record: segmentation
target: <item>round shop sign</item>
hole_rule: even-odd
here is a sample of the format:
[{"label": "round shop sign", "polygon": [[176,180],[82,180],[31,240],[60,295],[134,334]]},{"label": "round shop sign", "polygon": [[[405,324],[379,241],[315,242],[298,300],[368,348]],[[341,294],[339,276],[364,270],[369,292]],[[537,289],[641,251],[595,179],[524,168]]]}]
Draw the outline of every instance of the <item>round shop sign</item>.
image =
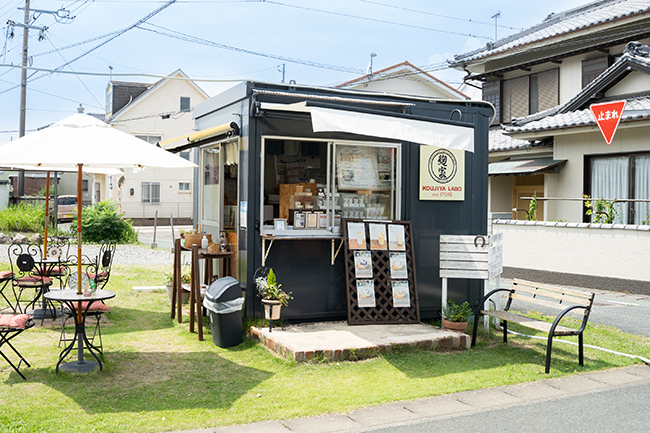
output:
[{"label": "round shop sign", "polygon": [[447,183],[454,179],[458,168],[458,164],[455,155],[447,149],[438,149],[431,154],[428,163],[428,170],[431,177],[437,182],[442,184]]}]

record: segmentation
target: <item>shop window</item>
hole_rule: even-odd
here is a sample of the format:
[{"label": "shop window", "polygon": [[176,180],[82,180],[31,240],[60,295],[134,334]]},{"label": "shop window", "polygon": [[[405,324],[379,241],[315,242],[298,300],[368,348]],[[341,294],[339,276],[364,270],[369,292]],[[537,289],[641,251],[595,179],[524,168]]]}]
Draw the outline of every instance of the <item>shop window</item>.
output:
[{"label": "shop window", "polygon": [[401,148],[399,144],[393,144],[341,141],[327,142],[299,139],[284,139],[264,138],[265,147],[263,169],[264,199],[261,218],[265,234],[274,231],[274,219],[286,219],[288,228],[280,234],[298,236],[306,234],[313,236],[341,233],[341,219],[346,218],[367,218],[389,220],[398,219],[399,185],[398,167]]},{"label": "shop window", "polygon": [[141,187],[141,204],[160,204],[160,182],[142,182]]},{"label": "shop window", "polygon": [[[609,200],[618,199],[646,200],[650,198],[650,154],[627,155],[592,157],[590,161],[590,182],[589,195],[594,199],[604,198]],[[630,224],[650,224],[650,203],[644,202],[627,201],[615,204],[616,214],[615,223]]]}]

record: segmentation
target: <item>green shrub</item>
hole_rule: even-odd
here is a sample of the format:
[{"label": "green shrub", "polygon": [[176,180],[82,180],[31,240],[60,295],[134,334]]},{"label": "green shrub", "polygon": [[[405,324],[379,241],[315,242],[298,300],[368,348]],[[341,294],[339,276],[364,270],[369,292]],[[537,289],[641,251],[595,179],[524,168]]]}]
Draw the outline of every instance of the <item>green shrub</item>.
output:
[{"label": "green shrub", "polygon": [[[114,241],[120,243],[132,243],[137,242],[137,235],[130,221],[122,218],[118,213],[118,205],[113,201],[102,201],[91,206],[82,209],[82,238],[84,242]],[[75,231],[77,224],[77,218],[75,217],[71,226],[71,231]]]},{"label": "green shrub", "polygon": [[10,206],[0,211],[0,231],[9,233],[22,232],[28,232],[43,233],[45,216],[44,211],[44,205],[39,205],[35,206],[30,204],[20,203],[19,204]]}]

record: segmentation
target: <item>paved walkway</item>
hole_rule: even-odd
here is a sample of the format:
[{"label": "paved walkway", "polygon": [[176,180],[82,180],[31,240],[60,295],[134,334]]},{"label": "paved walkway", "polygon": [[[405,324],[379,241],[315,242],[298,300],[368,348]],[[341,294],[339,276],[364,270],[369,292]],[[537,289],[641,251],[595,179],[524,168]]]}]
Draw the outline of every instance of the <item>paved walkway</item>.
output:
[{"label": "paved walkway", "polygon": [[305,433],[358,432],[415,422],[439,419],[487,411],[494,409],[538,403],[565,398],[576,398],[580,396],[623,387],[634,384],[650,384],[650,366],[636,365],[628,367],[573,375],[566,377],[540,380],[528,383],[449,394],[412,401],[407,401],[360,409],[343,414],[336,414],[314,417],[260,422],[216,429],[212,428],[188,431],[184,433],[242,433],[249,432],[286,433],[290,432]]}]

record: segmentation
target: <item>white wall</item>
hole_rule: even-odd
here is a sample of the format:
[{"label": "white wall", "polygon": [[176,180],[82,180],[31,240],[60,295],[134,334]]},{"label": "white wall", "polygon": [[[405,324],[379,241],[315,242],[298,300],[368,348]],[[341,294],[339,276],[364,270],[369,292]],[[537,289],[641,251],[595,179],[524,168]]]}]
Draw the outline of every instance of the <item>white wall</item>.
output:
[{"label": "white wall", "polygon": [[551,223],[520,221],[494,221],[492,227],[493,234],[503,233],[503,266],[508,267],[600,277],[646,281],[650,282],[650,267],[646,265],[650,240],[650,226],[642,226],[576,223]]}]

